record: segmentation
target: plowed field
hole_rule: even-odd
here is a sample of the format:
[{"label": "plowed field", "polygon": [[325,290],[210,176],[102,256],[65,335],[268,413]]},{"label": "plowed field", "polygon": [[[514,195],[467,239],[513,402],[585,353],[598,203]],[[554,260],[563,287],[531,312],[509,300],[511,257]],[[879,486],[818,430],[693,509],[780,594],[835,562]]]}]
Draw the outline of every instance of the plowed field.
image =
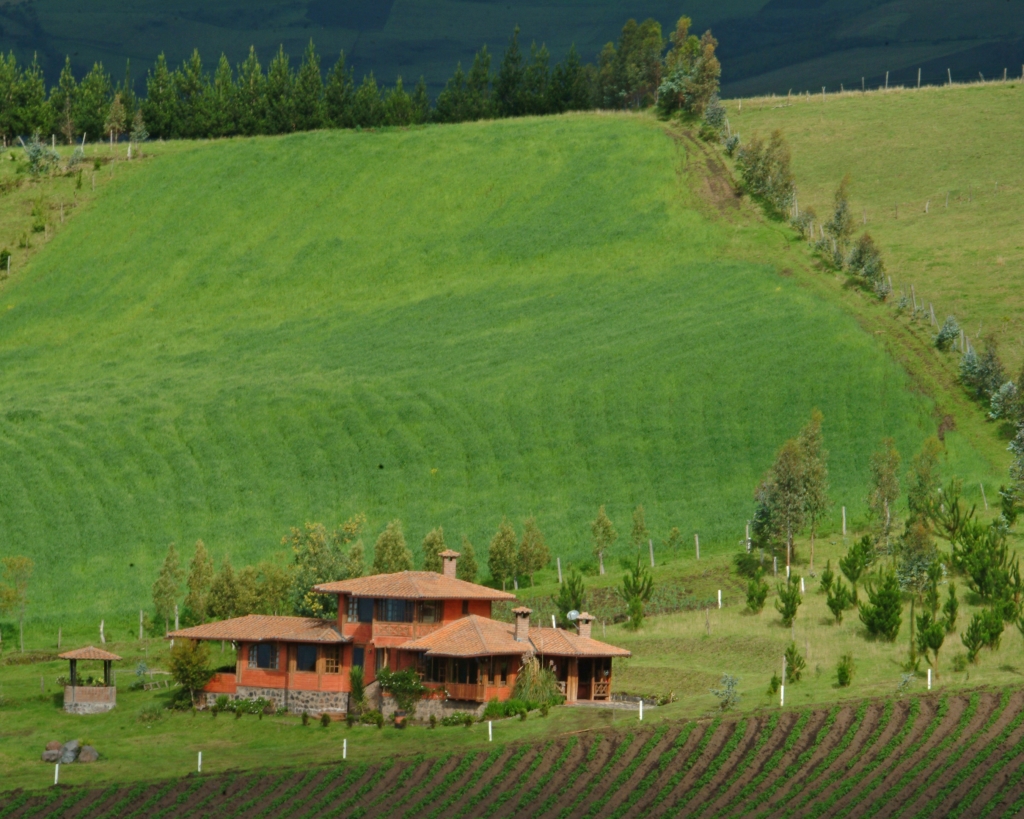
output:
[{"label": "plowed field", "polygon": [[496,746],[489,752],[392,761],[378,765],[349,764],[312,770],[206,776],[102,790],[56,787],[43,792],[10,792],[0,798],[0,817],[118,817],[290,817],[350,816],[369,817],[612,817],[844,817],[1016,816],[1024,806],[1024,692],[984,692],[971,695],[869,702],[823,711],[780,711],[738,719],[720,719],[642,727],[632,732],[586,733],[560,738],[538,746]]}]

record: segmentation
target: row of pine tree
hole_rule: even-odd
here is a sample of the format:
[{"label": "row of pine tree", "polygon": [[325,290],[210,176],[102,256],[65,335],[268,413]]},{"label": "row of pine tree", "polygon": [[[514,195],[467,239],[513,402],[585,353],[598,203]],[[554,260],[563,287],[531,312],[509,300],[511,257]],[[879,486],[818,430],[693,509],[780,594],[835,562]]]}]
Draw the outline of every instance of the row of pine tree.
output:
[{"label": "row of pine tree", "polygon": [[[156,138],[211,138],[238,135],[277,134],[326,128],[367,128],[549,114],[597,108],[635,108],[654,104],[663,76],[670,74],[684,51],[697,55],[710,34],[699,41],[689,33],[689,18],[682,18],[670,39],[672,48],[667,55],[660,25],[651,19],[641,24],[629,20],[616,43],[607,43],[595,64],[584,63],[573,45],[564,59],[552,67],[546,46],[521,48],[518,28],[513,32],[496,72],[487,46],[480,49],[467,73],[460,64],[435,100],[431,100],[422,76],[410,92],[400,76],[391,87],[381,87],[371,70],[359,84],[343,53],[325,75],[311,40],[296,71],[282,46],[264,71],[254,48],[234,69],[223,53],[211,76],[197,50],[179,67],[173,70],[162,53],[146,76],[146,97],[137,96],[129,61],[122,81],[115,83],[99,62],[79,82],[68,58],[56,84],[48,91],[38,61],[21,67],[13,54],[0,55],[0,135],[5,145],[20,136],[54,134],[67,144],[84,139],[96,141],[132,129]],[[717,91],[718,63],[713,60],[713,90]]]}]

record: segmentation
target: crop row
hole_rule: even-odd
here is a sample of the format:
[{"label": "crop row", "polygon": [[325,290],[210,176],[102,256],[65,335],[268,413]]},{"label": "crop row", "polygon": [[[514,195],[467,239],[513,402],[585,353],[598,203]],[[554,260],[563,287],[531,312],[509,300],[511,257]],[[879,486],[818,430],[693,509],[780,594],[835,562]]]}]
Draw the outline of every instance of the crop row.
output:
[{"label": "crop row", "polygon": [[519,815],[622,819],[636,815],[714,819],[735,816],[875,816],[898,809],[917,819],[942,813],[956,819],[969,815],[987,816],[1010,809],[1024,789],[1024,768],[1017,769],[1024,750],[1024,696],[977,694],[970,696],[890,702],[883,707],[864,702],[825,713],[805,710],[727,721],[720,715],[711,722],[663,723],[651,731],[565,737],[535,745],[497,746],[434,758],[390,759],[380,764],[349,763],[304,770],[274,771],[272,776],[233,773],[101,789],[62,786],[41,792],[12,793],[0,798],[0,819],[60,816],[129,819],[209,816],[266,819],[286,813],[292,819],[332,816],[451,817],[491,817]]},{"label": "crop row", "polygon": [[630,762],[618,775],[606,790],[603,796],[593,802],[586,814],[584,814],[584,819],[591,819],[598,814],[622,786],[628,781],[638,768],[646,759],[650,752],[661,741],[669,726],[662,724],[654,733],[641,747],[637,754]]},{"label": "crop row", "polygon": [[733,726],[732,734],[698,780],[673,806],[670,812],[670,816],[678,816],[693,797],[709,784],[720,769],[731,756],[746,732],[746,719]]},{"label": "crop row", "polygon": [[617,819],[628,814],[637,801],[648,792],[649,788],[661,777],[666,769],[673,761],[685,745],[696,724],[691,722],[685,725],[679,733],[668,750],[661,756],[656,767],[647,774],[636,787],[631,790],[626,800],[613,812],[609,815],[609,819]]}]

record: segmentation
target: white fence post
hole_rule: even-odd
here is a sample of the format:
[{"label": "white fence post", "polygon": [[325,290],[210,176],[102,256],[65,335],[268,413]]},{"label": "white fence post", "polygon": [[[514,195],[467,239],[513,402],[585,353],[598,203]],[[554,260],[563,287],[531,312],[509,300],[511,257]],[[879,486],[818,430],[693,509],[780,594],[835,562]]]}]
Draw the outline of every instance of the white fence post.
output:
[{"label": "white fence post", "polygon": [[721,609],[722,607],[722,592],[720,588],[718,591],[718,608]]},{"label": "white fence post", "polygon": [[786,659],[784,654],[783,658],[782,671],[782,680],[780,686],[780,707],[784,707],[784,694],[786,674]]},{"label": "white fence post", "polygon": [[200,750],[198,753],[198,759],[197,772],[201,774],[202,768],[202,753]]},{"label": "white fence post", "polygon": [[343,740],[343,760],[347,760],[347,738]]},{"label": "white fence post", "polygon": [[700,559],[699,536],[696,532],[694,536],[695,538],[695,543],[696,559],[698,560]]},{"label": "white fence post", "polygon": [[639,720],[642,721],[643,719],[643,702],[642,697],[639,702]]},{"label": "white fence post", "polygon": [[493,742],[493,725],[492,721],[488,721],[488,734],[489,742]]},{"label": "white fence post", "polygon": [[60,763],[58,762],[55,766],[54,785],[57,785],[59,781],[59,773]]},{"label": "white fence post", "polygon": [[927,671],[927,690],[931,690],[932,684],[932,670],[930,667]]}]

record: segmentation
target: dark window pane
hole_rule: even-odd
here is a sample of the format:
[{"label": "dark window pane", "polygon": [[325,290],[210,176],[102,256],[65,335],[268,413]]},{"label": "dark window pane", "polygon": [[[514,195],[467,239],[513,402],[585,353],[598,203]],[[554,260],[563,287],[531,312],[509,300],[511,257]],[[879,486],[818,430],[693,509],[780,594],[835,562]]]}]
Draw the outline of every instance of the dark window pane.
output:
[{"label": "dark window pane", "polygon": [[360,598],[358,601],[358,621],[361,623],[369,623],[373,621],[374,605],[374,600],[370,598]]},{"label": "dark window pane", "polygon": [[352,663],[353,666],[363,667],[365,662],[365,648],[361,646],[357,646],[353,648]]},{"label": "dark window pane", "polygon": [[299,645],[297,648],[296,671],[316,671],[317,655],[317,647],[314,645]]},{"label": "dark window pane", "polygon": [[[256,652],[256,667],[264,669],[277,669],[278,665],[278,653],[276,644],[270,644],[262,643],[255,646]],[[250,652],[250,657],[252,656],[252,652]]]}]

